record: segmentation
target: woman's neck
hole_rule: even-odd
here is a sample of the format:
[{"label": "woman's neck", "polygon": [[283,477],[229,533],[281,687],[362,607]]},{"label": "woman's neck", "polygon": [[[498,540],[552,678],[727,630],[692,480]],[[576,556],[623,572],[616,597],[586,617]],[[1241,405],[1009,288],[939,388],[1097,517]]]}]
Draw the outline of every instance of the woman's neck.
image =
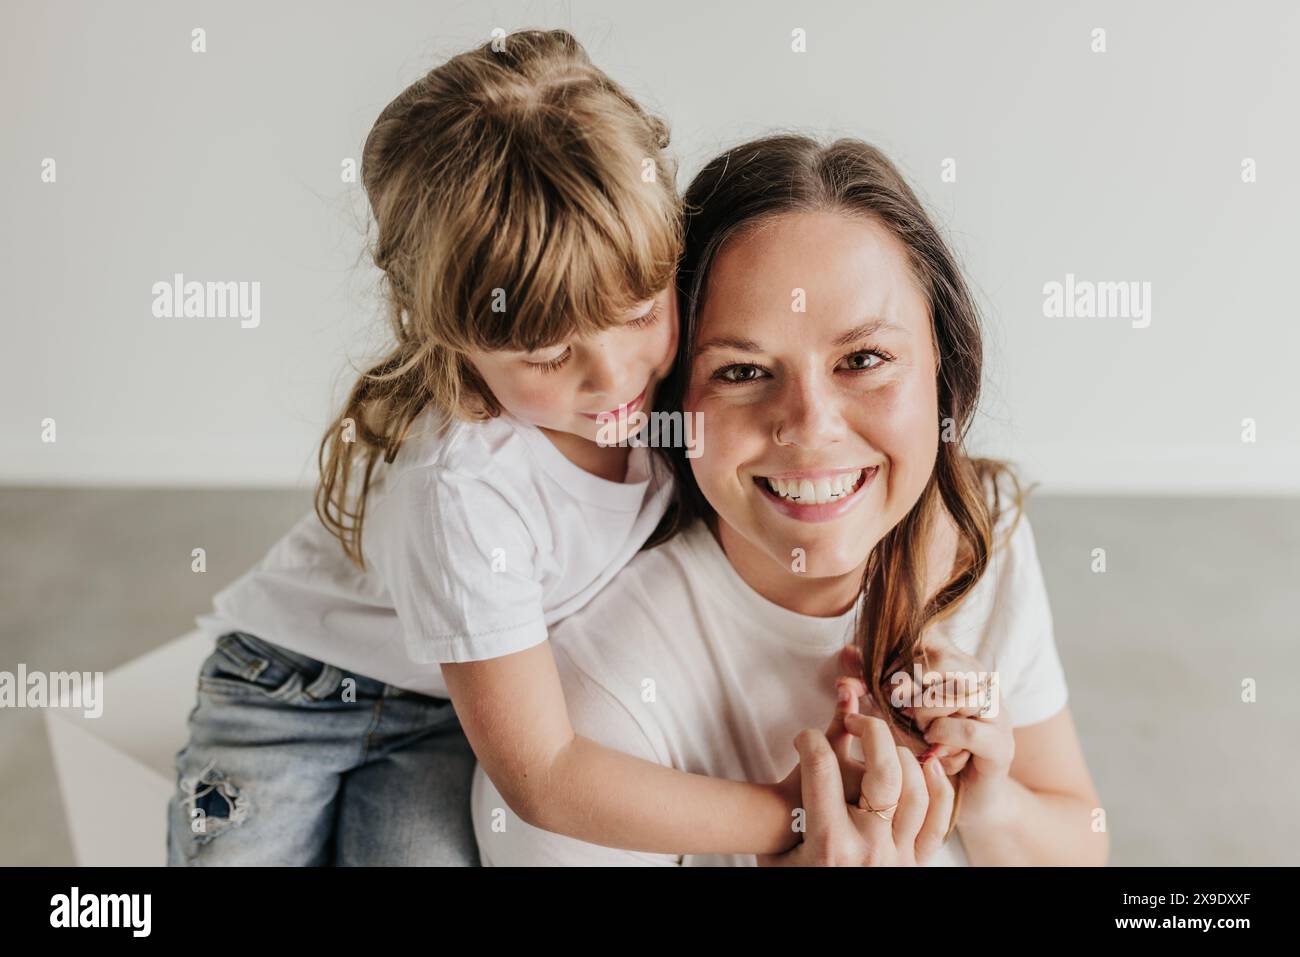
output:
[{"label": "woman's neck", "polygon": [[811,577],[794,572],[787,566],[774,561],[770,555],[755,546],[725,523],[714,517],[708,524],[729,562],[747,585],[767,600],[796,613],[816,617],[836,617],[852,609],[859,599],[865,564],[846,574],[828,577]]}]

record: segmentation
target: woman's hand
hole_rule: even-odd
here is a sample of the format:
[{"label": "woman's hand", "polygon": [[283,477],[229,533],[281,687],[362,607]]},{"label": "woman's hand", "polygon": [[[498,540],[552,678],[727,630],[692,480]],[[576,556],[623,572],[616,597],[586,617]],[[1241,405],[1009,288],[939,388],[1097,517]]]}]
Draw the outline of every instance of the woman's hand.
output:
[{"label": "woman's hand", "polygon": [[885,721],[855,713],[836,713],[846,732],[860,741],[863,755],[860,794],[855,805],[845,802],[846,783],[841,773],[841,751],[821,732],[806,729],[796,737],[805,822],[803,842],[783,854],[758,857],[760,866],[908,866],[926,863],[943,842],[950,820],[954,798],[953,786],[937,760],[928,761],[924,770],[908,748],[896,745]]}]

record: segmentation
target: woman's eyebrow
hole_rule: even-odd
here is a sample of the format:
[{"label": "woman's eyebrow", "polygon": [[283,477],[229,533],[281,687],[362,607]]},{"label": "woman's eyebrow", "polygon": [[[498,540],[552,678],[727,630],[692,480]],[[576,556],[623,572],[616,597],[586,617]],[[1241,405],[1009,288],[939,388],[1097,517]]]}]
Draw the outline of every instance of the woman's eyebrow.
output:
[{"label": "woman's eyebrow", "polygon": [[730,336],[710,338],[697,346],[696,353],[701,354],[713,349],[730,349],[745,352],[758,353],[763,351],[760,345],[753,340]]},{"label": "woman's eyebrow", "polygon": [[[901,331],[902,327],[896,323],[884,317],[877,317],[849,330],[832,341],[831,345],[835,347],[848,346],[880,331]],[[696,354],[702,354],[713,349],[729,349],[743,352],[760,353],[765,350],[754,340],[733,336],[712,337],[696,346]]]},{"label": "woman's eyebrow", "polygon": [[877,333],[883,331],[900,331],[902,327],[888,319],[884,317],[876,317],[848,331],[834,340],[832,344],[838,347],[845,347]]}]

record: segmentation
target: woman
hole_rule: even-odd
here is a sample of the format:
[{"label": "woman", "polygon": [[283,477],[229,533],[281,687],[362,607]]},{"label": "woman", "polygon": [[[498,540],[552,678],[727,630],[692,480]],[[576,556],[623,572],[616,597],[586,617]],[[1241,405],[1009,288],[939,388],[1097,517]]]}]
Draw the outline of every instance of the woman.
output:
[{"label": "woman", "polygon": [[[885,157],[865,143],[845,139],[826,147],[804,137],[778,135],[734,148],[706,165],[687,192],[687,245],[679,276],[683,332],[666,407],[702,416],[703,439],[689,458],[674,449],[679,501],[658,546],[643,552],[586,608],[556,629],[554,641],[576,733],[682,770],[757,781],[778,782],[799,759],[804,788],[805,839],[787,858],[800,863],[871,863],[918,858],[914,810],[921,778],[911,751],[939,744],[959,786],[956,832],[929,864],[1104,864],[1108,838],[1094,824],[1098,800],[1074,730],[1031,529],[1020,511],[1018,485],[1005,466],[968,458],[961,444],[976,405],[982,367],[978,316],[953,259],[911,191]],[[474,784],[474,829],[484,863],[749,863],[754,859],[637,854],[585,844],[529,827],[513,817],[480,770]],[[1000,708],[890,707],[891,677],[920,658],[925,643],[946,641],[998,676]],[[855,646],[863,669],[857,690],[878,717],[841,721],[863,743],[865,763],[846,761],[845,739],[804,732],[832,711],[845,643]],[[854,784],[828,772],[830,748],[862,775],[860,811]],[[889,752],[889,732],[912,747]]]}]

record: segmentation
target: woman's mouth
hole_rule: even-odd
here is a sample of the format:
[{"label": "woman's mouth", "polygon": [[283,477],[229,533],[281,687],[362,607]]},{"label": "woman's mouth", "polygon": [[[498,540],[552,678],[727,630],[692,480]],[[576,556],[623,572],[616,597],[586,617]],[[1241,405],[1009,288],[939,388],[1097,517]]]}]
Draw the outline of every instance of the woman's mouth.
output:
[{"label": "woman's mouth", "polygon": [[766,476],[754,476],[754,482],[766,499],[781,513],[803,521],[821,522],[840,517],[864,497],[863,492],[872,482],[879,470],[879,465],[867,468],[790,472]]}]

